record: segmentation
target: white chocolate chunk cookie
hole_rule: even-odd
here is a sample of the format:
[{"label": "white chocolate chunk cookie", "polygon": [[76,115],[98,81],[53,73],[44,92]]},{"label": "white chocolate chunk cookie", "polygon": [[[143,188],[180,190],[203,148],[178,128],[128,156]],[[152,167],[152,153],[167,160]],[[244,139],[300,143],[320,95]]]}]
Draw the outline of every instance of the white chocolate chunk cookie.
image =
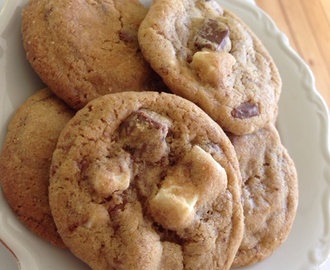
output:
[{"label": "white chocolate chunk cookie", "polygon": [[55,245],[61,247],[65,246],[58,233],[50,210],[48,199],[49,171],[53,151],[55,150],[58,137],[61,131],[67,123],[73,116],[75,112],[61,100],[49,89],[45,88],[36,92],[23,103],[15,112],[9,123],[8,130],[3,148],[0,155],[0,182],[2,191],[9,205],[21,222],[29,228],[32,232]]},{"label": "white chocolate chunk cookie", "polygon": [[230,136],[231,139],[237,153],[243,180],[243,191],[242,195],[245,220],[245,230],[243,239],[233,264],[235,266],[244,266],[256,263],[270,256],[287,238],[290,232],[296,213],[298,201],[298,181],[295,166],[287,151],[282,144],[278,132],[272,123],[256,133],[242,136]]},{"label": "white chocolate chunk cookie", "polygon": [[22,14],[22,39],[28,61],[40,77],[58,96],[75,109],[80,109],[89,101],[105,94],[130,90],[130,91],[153,90],[159,90],[158,80],[150,66],[144,59],[139,47],[137,35],[139,26],[148,11],[138,0],[68,0],[63,1],[53,0],[29,0]]},{"label": "white chocolate chunk cookie", "polygon": [[165,269],[229,269],[243,237],[243,212],[241,202],[241,178],[236,155],[233,147],[225,133],[205,112],[189,101],[171,94],[151,92],[127,92],[102,96],[87,104],[68,124],[61,134],[52,160],[49,194],[52,213],[62,239],[73,253],[95,269],[142,269],[146,270]]},{"label": "white chocolate chunk cookie", "polygon": [[228,11],[222,9],[215,0],[154,0],[147,15],[141,24],[138,35],[140,46],[145,58],[173,92],[190,100],[199,106],[205,111],[225,130],[238,135],[252,133],[275,119],[277,115],[279,97],[281,88],[281,79],[278,71],[272,59],[264,46],[251,30],[236,16]]}]

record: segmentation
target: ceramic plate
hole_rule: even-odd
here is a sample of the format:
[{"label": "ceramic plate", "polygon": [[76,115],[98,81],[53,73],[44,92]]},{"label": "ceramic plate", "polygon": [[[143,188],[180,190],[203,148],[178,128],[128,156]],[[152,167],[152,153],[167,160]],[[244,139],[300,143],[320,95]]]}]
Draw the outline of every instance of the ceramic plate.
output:
[{"label": "ceramic plate", "polygon": [[[315,89],[314,79],[310,70],[297,54],[291,48],[287,39],[278,29],[269,17],[262,12],[258,7],[243,0],[219,0],[220,4],[240,16],[254,31],[264,43],[273,57],[280,71],[283,81],[283,90],[279,104],[280,110],[277,124],[283,143],[287,148],[297,167],[300,193],[298,212],[291,232],[287,241],[266,260],[256,265],[243,269],[250,270],[276,270],[280,269],[301,270],[316,270],[325,260],[328,256],[330,248],[330,219],[329,215],[330,183],[330,162],[328,138],[329,119],[326,105]],[[0,145],[2,145],[5,137],[7,124],[14,111],[21,104],[34,92],[42,87],[42,83],[27,63],[22,46],[20,34],[21,10],[28,0],[5,0],[5,6],[0,12]],[[54,247],[32,234],[21,224],[17,220],[8,207],[0,192],[0,238],[17,257],[22,270],[88,269],[88,267],[78,260],[69,252]]]}]

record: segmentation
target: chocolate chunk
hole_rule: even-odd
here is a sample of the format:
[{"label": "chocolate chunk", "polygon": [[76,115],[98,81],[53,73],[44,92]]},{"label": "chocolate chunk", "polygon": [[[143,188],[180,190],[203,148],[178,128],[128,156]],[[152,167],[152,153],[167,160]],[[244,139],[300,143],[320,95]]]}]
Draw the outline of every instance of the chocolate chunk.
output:
[{"label": "chocolate chunk", "polygon": [[153,162],[158,162],[169,150],[165,139],[167,135],[170,124],[170,120],[154,112],[141,109],[131,114],[121,125],[119,129],[120,140],[124,143],[123,147],[132,154],[135,160],[143,160]]},{"label": "chocolate chunk", "polygon": [[229,35],[229,31],[228,27],[224,24],[212,19],[207,19],[202,26],[202,27],[197,34],[195,38],[195,42],[194,45],[199,49],[206,48],[210,49],[214,51],[220,50],[224,48],[226,43],[226,39]]},{"label": "chocolate chunk", "polygon": [[121,40],[126,43],[128,43],[134,41],[134,37],[131,35],[130,34],[130,33],[124,31],[120,31],[119,34],[119,36],[120,40]]},{"label": "chocolate chunk", "polygon": [[122,136],[129,136],[127,137],[137,136],[137,139],[142,139],[140,135],[144,133],[154,133],[154,132],[166,135],[168,130],[167,129],[168,127],[165,118],[161,116],[154,112],[142,109],[132,113],[121,125],[120,130]]},{"label": "chocolate chunk", "polygon": [[259,115],[259,109],[258,105],[248,102],[244,102],[246,103],[243,103],[239,106],[238,107],[233,109],[231,113],[233,117],[243,119],[248,118]]}]

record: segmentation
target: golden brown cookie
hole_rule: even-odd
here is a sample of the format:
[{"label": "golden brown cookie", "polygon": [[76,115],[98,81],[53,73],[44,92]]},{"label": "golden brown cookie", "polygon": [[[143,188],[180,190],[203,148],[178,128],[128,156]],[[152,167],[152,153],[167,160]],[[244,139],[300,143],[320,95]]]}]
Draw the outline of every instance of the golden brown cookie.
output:
[{"label": "golden brown cookie", "polygon": [[68,0],[64,1],[52,0],[31,0],[23,11],[22,28],[23,42],[27,57],[33,68],[45,83],[61,98],[74,108],[78,109],[82,107],[89,101],[97,97],[108,93],[126,91],[140,91],[154,86],[154,77],[153,72],[149,65],[144,59],[140,51],[137,36],[138,27],[148,11],[138,0],[77,0]]},{"label": "golden brown cookie", "polygon": [[239,135],[253,132],[274,121],[277,115],[279,97],[281,88],[281,78],[272,58],[261,42],[246,24],[234,14],[221,8],[215,0],[155,0],[149,10],[139,29],[139,43],[145,58],[173,92],[190,100],[199,106],[205,111],[225,130]]},{"label": "golden brown cookie", "polygon": [[71,251],[94,269],[179,269],[229,269],[242,238],[243,230],[243,219],[242,206],[240,202],[241,180],[235,151],[228,138],[222,130],[212,119],[193,103],[172,94],[149,92],[127,92],[106,95],[91,102],[78,112],[61,133],[52,161],[49,194],[52,213],[62,239]]},{"label": "golden brown cookie", "polygon": [[298,201],[298,182],[297,175],[294,163],[283,145],[282,145],[279,134],[274,125],[271,124],[266,127],[253,134],[241,136],[229,136],[235,148],[239,162],[241,172],[243,181],[243,192],[242,192],[245,221],[245,230],[243,240],[233,263],[234,266],[247,266],[258,262],[270,256],[287,238],[290,232],[296,213]]},{"label": "golden brown cookie", "polygon": [[51,213],[48,200],[49,171],[52,155],[60,132],[67,122],[73,117],[74,113],[69,107],[48,89],[44,89],[37,92],[28,99],[15,113],[10,122],[4,145],[0,157],[0,183],[5,197],[9,205],[13,210],[21,222],[25,224],[31,231],[57,246],[64,247],[63,242],[57,232]]}]

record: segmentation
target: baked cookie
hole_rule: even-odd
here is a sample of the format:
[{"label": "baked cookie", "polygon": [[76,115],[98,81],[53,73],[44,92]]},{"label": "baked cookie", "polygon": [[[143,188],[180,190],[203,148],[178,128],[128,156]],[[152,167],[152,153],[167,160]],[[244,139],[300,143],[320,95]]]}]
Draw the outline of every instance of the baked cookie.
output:
[{"label": "baked cookie", "polygon": [[144,59],[139,48],[137,36],[138,27],[148,11],[138,0],[68,0],[64,1],[52,0],[31,0],[24,10],[22,16],[22,34],[24,47],[26,51],[27,58],[36,72],[47,85],[61,98],[75,109],[80,109],[89,101],[97,97],[108,93],[126,91],[139,91],[151,88],[155,85],[154,80],[158,81],[149,65]]},{"label": "baked cookie", "polygon": [[266,258],[286,240],[291,229],[296,213],[298,201],[298,184],[295,166],[287,151],[282,144],[278,133],[274,125],[271,124],[266,127],[253,134],[241,136],[229,136],[235,148],[239,162],[241,172],[243,181],[243,192],[242,192],[245,221],[245,230],[243,240],[234,261],[233,266],[244,266],[253,264]]},{"label": "baked cookie", "polygon": [[0,157],[0,181],[3,193],[9,205],[13,210],[21,222],[27,226],[34,233],[57,246],[64,247],[64,244],[59,236],[51,214],[48,199],[49,169],[53,152],[60,132],[67,122],[73,117],[74,113],[71,108],[62,101],[48,89],[44,89],[37,92],[29,98],[24,103],[15,113],[10,122],[4,145]]},{"label": "baked cookie", "polygon": [[72,252],[94,269],[211,269],[229,269],[242,238],[243,230],[243,214],[240,200],[241,180],[235,152],[228,138],[219,126],[203,111],[191,102],[172,94],[152,92],[128,92],[105,95],[91,102],[78,112],[61,133],[52,161],[49,194],[52,213],[62,239]]},{"label": "baked cookie", "polygon": [[205,111],[225,130],[240,135],[254,132],[264,126],[269,122],[273,122],[277,115],[278,107],[277,103],[279,98],[281,87],[281,79],[278,71],[271,57],[261,42],[242,20],[230,12],[222,9],[215,0],[155,0],[149,10],[148,14],[141,24],[138,36],[141,49],[145,58],[173,92],[190,100],[199,106]]}]

